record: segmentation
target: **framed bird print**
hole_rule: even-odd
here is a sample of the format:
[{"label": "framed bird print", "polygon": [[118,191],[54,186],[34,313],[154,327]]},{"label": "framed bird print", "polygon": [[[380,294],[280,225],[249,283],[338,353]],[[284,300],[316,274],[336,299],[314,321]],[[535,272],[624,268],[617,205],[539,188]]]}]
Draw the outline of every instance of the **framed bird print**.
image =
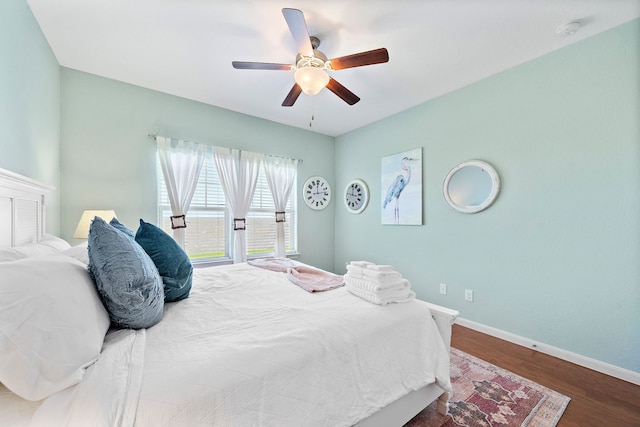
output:
[{"label": "framed bird print", "polygon": [[422,225],[422,147],[382,158],[381,165],[381,224],[386,225]]}]

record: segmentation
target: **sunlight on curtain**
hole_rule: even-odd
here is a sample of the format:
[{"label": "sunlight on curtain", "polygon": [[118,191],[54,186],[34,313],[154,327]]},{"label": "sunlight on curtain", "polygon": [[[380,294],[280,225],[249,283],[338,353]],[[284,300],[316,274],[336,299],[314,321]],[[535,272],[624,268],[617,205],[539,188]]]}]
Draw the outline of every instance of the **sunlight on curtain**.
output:
[{"label": "sunlight on curtain", "polygon": [[[168,194],[173,216],[187,215],[191,202],[205,158],[205,145],[197,144],[180,140],[172,140],[168,138],[156,136],[156,141],[160,163]],[[173,228],[173,238],[184,248],[184,228]]]},{"label": "sunlight on curtain", "polygon": [[[270,156],[265,156],[264,161],[264,167],[268,184],[272,194],[275,206],[276,218],[276,226],[275,257],[286,257],[285,242],[285,232],[284,221],[286,221],[285,212],[286,207],[296,176],[298,159],[289,159]],[[278,215],[282,215],[282,221],[278,221]]]},{"label": "sunlight on curtain", "polygon": [[[233,217],[244,222],[248,213],[256,186],[260,164],[265,155],[262,154],[218,147],[214,147],[214,158],[227,203]],[[247,245],[245,229],[236,229],[234,233],[234,263],[246,262],[247,258]]]}]

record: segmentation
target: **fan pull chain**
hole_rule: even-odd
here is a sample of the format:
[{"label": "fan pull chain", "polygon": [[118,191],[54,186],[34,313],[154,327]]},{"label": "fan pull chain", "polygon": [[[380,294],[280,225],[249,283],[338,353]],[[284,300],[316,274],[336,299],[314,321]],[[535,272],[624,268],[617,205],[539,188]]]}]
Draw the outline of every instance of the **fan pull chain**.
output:
[{"label": "fan pull chain", "polygon": [[314,112],[314,101],[312,97],[311,102],[311,118],[309,123],[309,127],[311,128],[314,120],[315,119]]}]

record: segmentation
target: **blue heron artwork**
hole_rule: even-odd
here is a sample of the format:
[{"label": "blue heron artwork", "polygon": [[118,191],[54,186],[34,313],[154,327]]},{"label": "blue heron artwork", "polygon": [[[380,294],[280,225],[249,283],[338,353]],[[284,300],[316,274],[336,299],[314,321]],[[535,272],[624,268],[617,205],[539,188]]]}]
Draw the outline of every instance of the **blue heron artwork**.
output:
[{"label": "blue heron artwork", "polygon": [[422,149],[418,148],[383,158],[381,170],[382,182],[381,190],[382,210],[382,224],[403,225],[422,225]]}]

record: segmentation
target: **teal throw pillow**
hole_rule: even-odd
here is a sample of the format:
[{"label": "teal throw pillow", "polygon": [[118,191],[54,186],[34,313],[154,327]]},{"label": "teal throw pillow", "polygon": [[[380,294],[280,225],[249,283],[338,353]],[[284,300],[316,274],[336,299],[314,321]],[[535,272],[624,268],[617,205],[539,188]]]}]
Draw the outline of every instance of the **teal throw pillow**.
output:
[{"label": "teal throw pillow", "polygon": [[165,302],[172,302],[181,300],[187,298],[192,286],[192,282],[193,266],[187,254],[173,238],[157,226],[146,222],[140,219],[140,225],[135,235],[135,239],[155,263],[164,284]]},{"label": "teal throw pillow", "polygon": [[163,318],[164,298],[162,281],[153,262],[142,248],[135,241],[121,231],[110,225],[97,216],[91,223],[88,240],[89,272],[95,283],[112,322],[117,326],[134,329],[148,328],[156,324]]}]

